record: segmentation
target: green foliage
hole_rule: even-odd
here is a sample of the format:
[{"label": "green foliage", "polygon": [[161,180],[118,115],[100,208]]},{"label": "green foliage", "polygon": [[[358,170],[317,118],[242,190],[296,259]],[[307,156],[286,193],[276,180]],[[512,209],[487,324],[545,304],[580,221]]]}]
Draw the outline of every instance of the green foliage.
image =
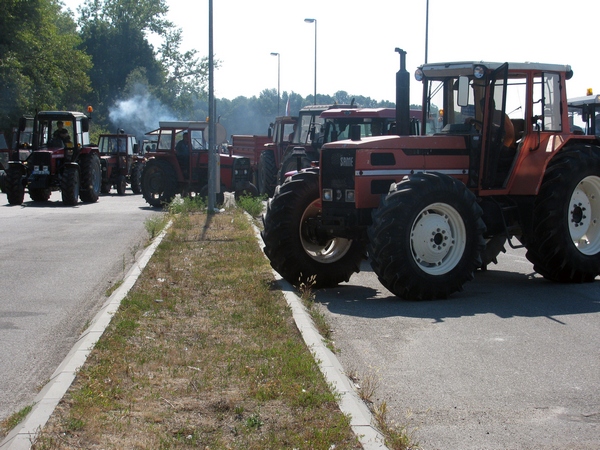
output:
[{"label": "green foliage", "polygon": [[23,1],[15,0],[3,0],[0,18],[0,84],[3,88],[0,92],[0,129],[9,130],[24,113],[33,114],[36,110],[53,109],[79,109],[84,94],[89,91],[90,85],[87,71],[91,68],[90,57],[78,48],[80,41],[74,22],[70,15],[59,8],[61,4],[54,0]]}]

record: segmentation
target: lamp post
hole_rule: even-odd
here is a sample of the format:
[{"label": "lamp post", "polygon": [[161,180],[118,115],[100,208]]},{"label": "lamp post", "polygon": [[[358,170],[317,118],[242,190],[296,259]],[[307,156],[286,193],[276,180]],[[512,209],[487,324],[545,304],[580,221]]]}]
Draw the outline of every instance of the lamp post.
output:
[{"label": "lamp post", "polygon": [[315,43],[314,59],[315,57],[314,64],[314,103],[316,106],[317,102],[316,98],[317,96],[317,20],[312,18],[307,18],[303,20],[307,23],[314,23],[315,32],[314,45]]},{"label": "lamp post", "polygon": [[278,86],[277,90],[278,98],[278,107],[277,114],[279,117],[280,113],[280,53],[274,52],[269,53],[273,56],[277,56],[278,64]]}]

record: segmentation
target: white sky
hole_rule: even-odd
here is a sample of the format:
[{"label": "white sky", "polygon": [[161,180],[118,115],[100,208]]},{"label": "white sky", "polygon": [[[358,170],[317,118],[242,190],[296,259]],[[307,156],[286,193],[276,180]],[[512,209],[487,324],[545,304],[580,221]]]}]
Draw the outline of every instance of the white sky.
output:
[{"label": "white sky", "polygon": [[[407,50],[407,67],[412,79],[415,68],[425,61],[426,0],[213,0],[213,44],[215,57],[221,61],[221,67],[215,71],[215,97],[232,99],[241,95],[248,97],[258,96],[263,89],[277,89],[277,57],[270,52],[280,52],[280,91],[296,92],[304,96],[314,93],[315,24],[303,22],[305,18],[317,18],[317,92],[330,95],[341,89],[352,95],[364,95],[374,99],[395,101],[395,74],[399,67],[399,55],[393,50],[397,47]],[[596,76],[595,20],[600,18],[600,2],[596,0],[571,0],[566,2],[527,0],[429,0],[428,62],[476,60],[521,62],[528,61],[571,65],[575,76],[567,83],[568,97],[584,96],[588,86],[600,95],[600,77]],[[167,0],[170,20],[183,30],[183,50],[195,48],[200,56],[208,55],[208,0]],[[411,103],[420,103],[420,91],[415,81],[411,87]],[[62,0],[73,12],[84,0]]]}]

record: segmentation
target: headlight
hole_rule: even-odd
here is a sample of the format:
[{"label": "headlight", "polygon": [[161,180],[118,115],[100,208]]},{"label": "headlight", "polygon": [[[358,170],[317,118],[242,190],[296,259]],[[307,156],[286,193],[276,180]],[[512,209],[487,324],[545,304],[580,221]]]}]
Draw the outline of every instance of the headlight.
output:
[{"label": "headlight", "polygon": [[333,194],[332,189],[323,189],[322,197],[323,201],[332,201],[333,197]]},{"label": "headlight", "polygon": [[418,68],[415,72],[415,79],[418,81],[422,81],[424,77],[424,73],[423,73],[422,69]]},{"label": "headlight", "polygon": [[346,199],[345,197],[346,202],[355,202],[355,192],[353,189],[350,189],[346,190]]}]

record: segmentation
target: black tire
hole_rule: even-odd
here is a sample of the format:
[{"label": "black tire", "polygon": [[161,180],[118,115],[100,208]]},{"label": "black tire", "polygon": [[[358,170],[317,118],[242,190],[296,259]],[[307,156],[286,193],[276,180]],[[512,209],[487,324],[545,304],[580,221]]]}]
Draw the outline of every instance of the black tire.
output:
[{"label": "black tire", "polygon": [[130,181],[132,192],[135,194],[140,194],[142,191],[142,179],[143,163],[137,162],[133,164],[131,170]]},{"label": "black tire", "polygon": [[70,206],[75,206],[78,202],[80,194],[80,183],[79,168],[76,166],[68,166],[64,168],[61,180],[61,191],[63,204]]},{"label": "black tire", "polygon": [[51,190],[48,188],[41,188],[33,189],[29,188],[29,194],[31,199],[36,202],[47,202],[49,199],[51,195]]},{"label": "black tire", "polygon": [[10,165],[6,171],[5,182],[5,189],[7,197],[8,203],[11,205],[21,205],[24,200],[24,195],[25,189],[23,176],[22,171],[18,168],[12,168]]},{"label": "black tire", "polygon": [[153,207],[159,207],[170,203],[177,193],[178,184],[176,172],[169,162],[162,160],[152,159],[145,165],[142,176],[142,191],[144,199]]},{"label": "black tire", "polygon": [[118,195],[124,196],[126,192],[127,182],[126,176],[122,175],[121,174],[118,178],[116,186]]},{"label": "black tire", "polygon": [[100,190],[102,194],[109,194],[111,190],[111,186],[112,187],[110,183],[106,183],[104,181],[101,185],[101,189]]},{"label": "black tire", "polygon": [[526,237],[527,258],[533,263],[535,271],[547,279],[558,282],[592,282],[600,273],[600,224],[598,220],[600,213],[600,147],[581,145],[556,155],[548,165],[533,210],[533,234]]},{"label": "black tire", "polygon": [[314,172],[303,172],[290,177],[284,184],[277,187],[274,196],[268,203],[266,212],[263,217],[264,229],[261,234],[265,244],[264,251],[272,266],[282,277],[295,286],[304,285],[316,288],[333,287],[341,282],[348,281],[353,273],[359,272],[361,261],[366,258],[365,243],[341,238],[329,237],[315,233],[309,228],[310,220],[320,215],[320,202],[318,174]]},{"label": "black tire", "polygon": [[500,253],[506,253],[505,245],[507,238],[503,235],[496,235],[486,241],[486,245],[484,249],[481,254],[482,264],[480,268],[482,271],[486,271],[489,264],[498,264],[497,258]]},{"label": "black tire", "polygon": [[234,195],[236,200],[240,200],[238,199],[243,196],[257,197],[258,195],[258,191],[256,187],[256,186],[251,183],[249,183],[247,187],[243,189],[235,191]]},{"label": "black tire", "polygon": [[80,195],[82,202],[87,203],[92,203],[97,202],[99,198],[102,181],[100,160],[97,154],[93,153],[94,154],[82,155],[80,159],[81,178]]},{"label": "black tire", "polygon": [[483,234],[486,228],[482,218],[482,211],[473,193],[461,182],[448,176],[436,173],[418,173],[407,177],[399,183],[391,185],[389,193],[373,213],[373,224],[367,231],[370,241],[368,249],[373,269],[385,287],[400,298],[411,300],[424,300],[446,298],[453,293],[462,290],[464,283],[473,279],[476,268],[481,266],[481,254],[485,245]]},{"label": "black tire", "polygon": [[[278,178],[279,184],[283,184],[286,178],[286,173],[296,171],[298,170],[298,157],[290,154],[284,158],[279,171]],[[300,169],[309,168],[312,166],[312,161],[307,156],[301,156],[300,159]]]},{"label": "black tire", "polygon": [[258,165],[258,190],[260,195],[266,195],[269,197],[273,196],[277,182],[277,169],[275,161],[274,151],[268,150],[261,152]]}]

